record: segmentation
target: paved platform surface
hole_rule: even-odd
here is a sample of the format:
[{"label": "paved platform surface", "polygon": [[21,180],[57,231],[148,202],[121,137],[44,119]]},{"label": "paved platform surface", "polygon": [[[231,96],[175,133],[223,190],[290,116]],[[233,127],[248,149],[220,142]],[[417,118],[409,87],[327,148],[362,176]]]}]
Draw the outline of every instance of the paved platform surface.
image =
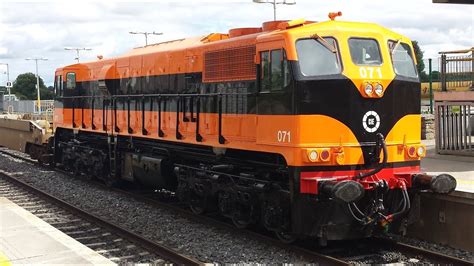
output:
[{"label": "paved platform surface", "polygon": [[34,265],[38,264],[79,265],[116,265],[111,261],[58,230],[29,212],[3,197],[0,197],[0,265]]},{"label": "paved platform surface", "polygon": [[421,160],[421,165],[422,171],[425,171],[430,174],[438,174],[445,173],[450,174],[456,178],[457,182],[457,186],[456,190],[459,191],[471,193],[474,193],[474,157],[463,156],[443,155],[436,154],[435,148],[435,144],[434,140],[423,140],[422,142],[426,145],[427,149],[427,156]]}]

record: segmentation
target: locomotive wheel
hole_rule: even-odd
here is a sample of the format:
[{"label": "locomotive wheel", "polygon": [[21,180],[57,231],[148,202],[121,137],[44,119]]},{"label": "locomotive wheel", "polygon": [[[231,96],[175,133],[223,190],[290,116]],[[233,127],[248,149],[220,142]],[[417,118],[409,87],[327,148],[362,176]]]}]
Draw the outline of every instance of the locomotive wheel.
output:
[{"label": "locomotive wheel", "polygon": [[207,200],[205,197],[201,197],[196,195],[192,195],[189,201],[189,206],[192,212],[195,214],[199,215],[205,213],[207,208]]},{"label": "locomotive wheel", "polygon": [[232,202],[231,197],[229,192],[225,191],[220,191],[218,194],[218,198],[217,205],[218,203],[218,208],[220,212],[223,216],[229,216],[229,214],[232,209]]},{"label": "locomotive wheel", "polygon": [[248,217],[242,217],[242,215],[240,211],[236,211],[232,216],[232,221],[235,226],[240,229],[243,229],[247,228],[250,223],[250,218]]},{"label": "locomotive wheel", "polygon": [[104,182],[107,188],[108,186],[108,188],[117,187],[119,184],[120,179],[119,181],[119,179],[111,176],[109,176],[104,178]]},{"label": "locomotive wheel", "polygon": [[286,244],[289,244],[294,243],[297,239],[296,235],[293,234],[293,233],[281,231],[275,231],[275,234],[279,240]]}]

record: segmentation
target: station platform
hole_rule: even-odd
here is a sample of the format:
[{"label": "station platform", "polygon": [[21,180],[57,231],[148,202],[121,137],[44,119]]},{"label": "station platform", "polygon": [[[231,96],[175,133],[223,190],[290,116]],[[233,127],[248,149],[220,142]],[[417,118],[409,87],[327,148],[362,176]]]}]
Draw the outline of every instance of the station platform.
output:
[{"label": "station platform", "polygon": [[116,265],[114,263],[55,228],[26,210],[20,207],[6,198],[0,197],[0,266],[13,265],[58,264],[91,265]]},{"label": "station platform", "polygon": [[426,157],[421,160],[421,165],[422,171],[435,175],[437,174],[446,173],[451,175],[457,179],[457,186],[456,191],[470,193],[474,193],[474,157],[447,155],[440,155],[436,153],[435,144],[434,140],[423,140],[422,143],[426,145],[427,151]]}]

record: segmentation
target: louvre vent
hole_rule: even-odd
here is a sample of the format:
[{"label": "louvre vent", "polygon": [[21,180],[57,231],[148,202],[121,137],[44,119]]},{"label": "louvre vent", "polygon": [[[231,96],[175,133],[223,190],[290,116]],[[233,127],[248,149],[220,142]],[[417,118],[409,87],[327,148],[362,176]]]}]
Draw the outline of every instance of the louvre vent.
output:
[{"label": "louvre vent", "polygon": [[256,67],[254,62],[254,58],[256,51],[256,46],[248,46],[244,47],[207,52],[206,51],[204,58],[204,67],[203,82],[209,83],[212,82],[219,82],[241,80],[251,80],[256,78]]}]

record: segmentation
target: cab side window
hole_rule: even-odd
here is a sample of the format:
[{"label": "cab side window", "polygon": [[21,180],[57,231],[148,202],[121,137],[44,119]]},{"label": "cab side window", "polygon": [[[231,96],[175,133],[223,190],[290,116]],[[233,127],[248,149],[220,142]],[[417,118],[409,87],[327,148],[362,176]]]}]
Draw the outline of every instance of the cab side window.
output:
[{"label": "cab side window", "polygon": [[285,87],[289,85],[290,75],[288,67],[288,63],[283,49],[276,49],[274,50],[261,52],[261,67],[262,65],[261,73],[261,77],[262,83],[261,92],[267,92],[282,91]]},{"label": "cab side window", "polygon": [[62,79],[62,75],[58,75],[57,77],[56,75],[55,84],[55,93],[58,97],[63,96],[63,88]]},{"label": "cab side window", "polygon": [[271,68],[270,67],[270,60],[269,51],[264,51],[266,52],[261,52],[261,81],[262,79],[261,86],[261,92],[269,92],[271,87],[270,72]]},{"label": "cab side window", "polygon": [[271,85],[272,83],[271,90],[273,91],[277,91],[282,90],[283,80],[283,66],[282,68],[283,61],[282,54],[281,50],[272,50],[271,53]]},{"label": "cab side window", "polygon": [[66,89],[75,89],[76,87],[76,74],[73,72],[68,72],[66,76]]}]

